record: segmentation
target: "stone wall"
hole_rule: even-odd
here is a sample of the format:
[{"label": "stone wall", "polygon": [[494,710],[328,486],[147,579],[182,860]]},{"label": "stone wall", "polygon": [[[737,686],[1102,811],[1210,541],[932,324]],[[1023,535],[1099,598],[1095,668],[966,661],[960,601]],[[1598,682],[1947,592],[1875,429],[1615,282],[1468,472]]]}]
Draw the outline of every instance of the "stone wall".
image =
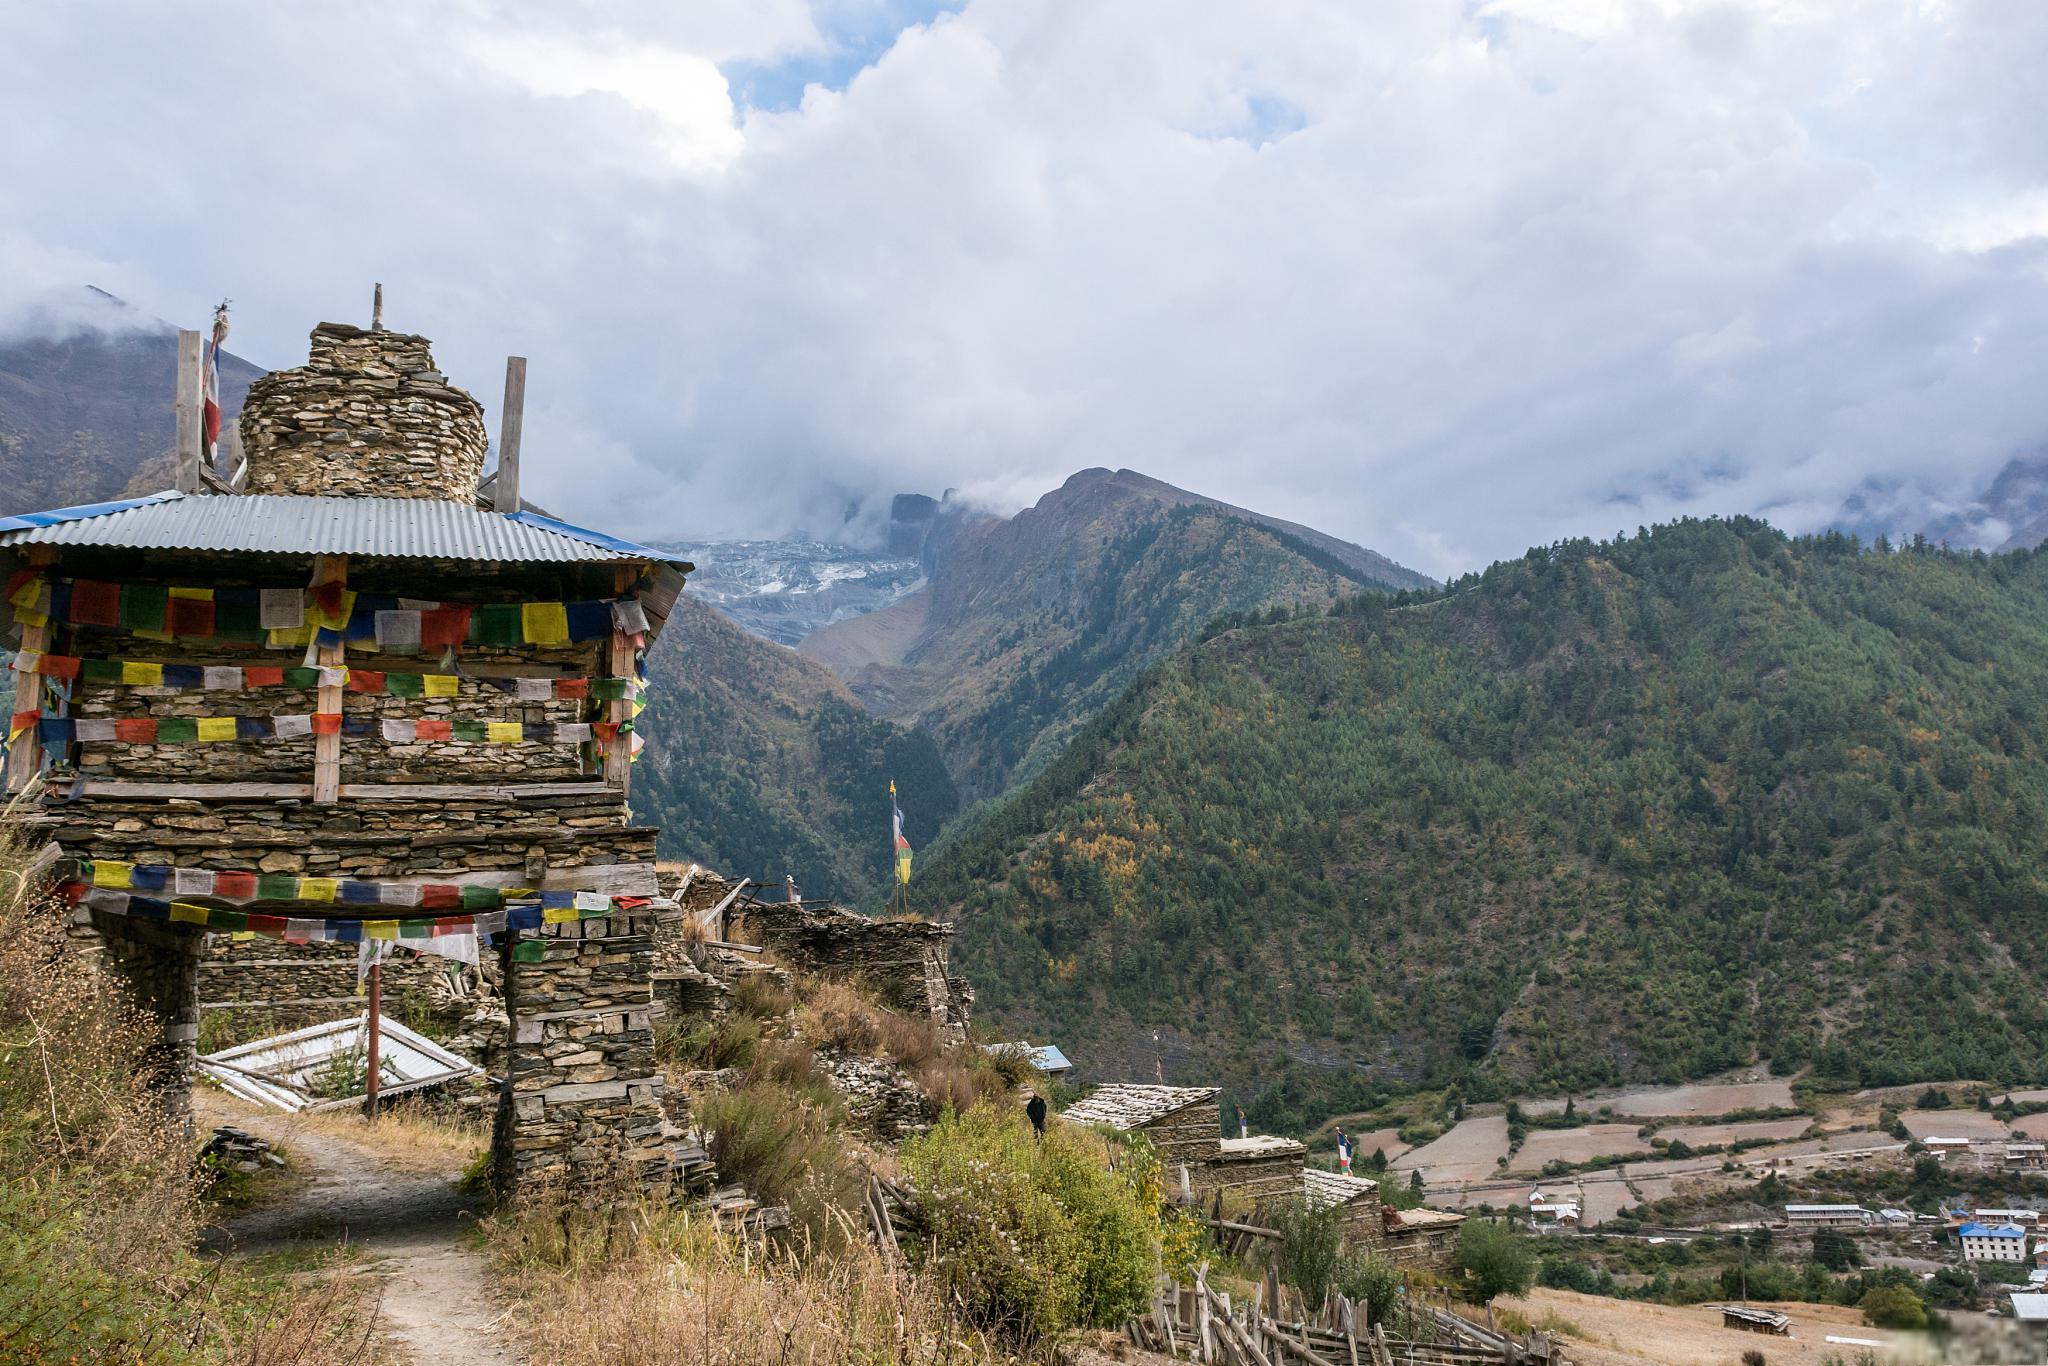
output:
[{"label": "stone wall", "polygon": [[1301,1194],[1305,1150],[1301,1144],[1281,1139],[1259,1139],[1244,1143],[1224,1143],[1199,1169],[1190,1169],[1191,1188],[1198,1193],[1220,1189],[1255,1201],[1297,1197]]},{"label": "stone wall", "polygon": [[677,1137],[663,1115],[664,1082],[654,1057],[653,1024],[661,1008],[651,999],[649,983],[655,967],[655,918],[650,912],[550,926],[521,936],[543,944],[542,962],[502,961],[513,1032],[509,1069],[498,1115],[497,1174],[502,1189],[531,1189],[553,1180],[611,1179],[644,1185],[664,1184],[670,1177],[670,1159]]},{"label": "stone wall", "polygon": [[480,403],[468,393],[449,384],[434,365],[427,338],[323,322],[312,331],[308,364],[264,376],[252,384],[238,420],[248,466],[248,493],[422,498],[472,502],[488,445]]},{"label": "stone wall", "polygon": [[1220,1148],[1220,1119],[1218,1103],[1213,1101],[1188,1105],[1137,1127],[1151,1142],[1165,1170],[1177,1182],[1179,1165],[1189,1166],[1191,1183],[1197,1191],[1214,1190],[1214,1183],[1205,1176],[1217,1159]]},{"label": "stone wall", "polygon": [[[342,1017],[366,1009],[367,997],[358,990],[356,945],[325,943],[293,944],[266,937],[238,939],[228,935],[207,935],[197,966],[198,1002],[201,1013],[232,1009],[240,1019],[264,1021],[264,1032],[274,1032]],[[410,995],[414,1003],[436,1003],[444,998],[443,984],[450,968],[459,966],[446,959],[400,952],[385,960],[382,973],[386,1016],[398,1018]],[[451,1000],[436,1012],[452,1025],[474,1008],[475,1002]]]},{"label": "stone wall", "polygon": [[881,1005],[912,1018],[929,1018],[945,1042],[963,1041],[974,998],[964,979],[950,975],[947,954],[953,927],[919,921],[875,920],[839,907],[811,904],[768,903],[747,905],[742,912],[748,934],[794,970],[861,984]]}]

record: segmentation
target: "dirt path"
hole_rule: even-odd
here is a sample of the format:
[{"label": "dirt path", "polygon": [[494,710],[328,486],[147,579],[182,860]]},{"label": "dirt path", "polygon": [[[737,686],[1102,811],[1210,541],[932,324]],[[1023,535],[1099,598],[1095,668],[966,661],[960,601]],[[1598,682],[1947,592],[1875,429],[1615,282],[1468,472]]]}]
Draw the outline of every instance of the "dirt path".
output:
[{"label": "dirt path", "polygon": [[195,1122],[205,1127],[229,1122],[285,1148],[299,1181],[280,1202],[233,1217],[209,1232],[208,1243],[213,1250],[249,1254],[312,1242],[350,1245],[368,1254],[370,1266],[381,1278],[380,1327],[421,1366],[516,1366],[524,1360],[505,1324],[505,1309],[489,1297],[486,1259],[464,1239],[477,1203],[454,1187],[455,1170],[420,1170],[380,1155],[369,1138],[361,1139],[290,1116],[248,1108],[219,1095],[195,1096]]}]

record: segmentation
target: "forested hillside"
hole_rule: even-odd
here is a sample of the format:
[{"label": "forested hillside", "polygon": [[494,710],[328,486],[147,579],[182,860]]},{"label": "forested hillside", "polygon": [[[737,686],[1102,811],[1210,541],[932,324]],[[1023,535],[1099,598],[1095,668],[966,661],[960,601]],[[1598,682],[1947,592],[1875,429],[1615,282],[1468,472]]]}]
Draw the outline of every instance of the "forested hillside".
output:
[{"label": "forested hillside", "polygon": [[928,735],[868,716],[829,671],[783,647],[755,637],[686,594],[648,661],[652,693],[639,723],[649,744],[633,773],[635,817],[660,828],[660,849],[666,857],[702,861],[723,874],[775,882],[792,873],[805,895],[857,899],[886,885],[892,852],[888,784],[893,776],[901,792],[909,836],[920,849],[958,809],[958,796]]},{"label": "forested hillside", "polygon": [[951,835],[924,865],[922,896],[960,916],[959,959],[1006,1030],[1053,1037],[1098,1075],[1150,1075],[1156,1050],[1198,1061],[1202,1075],[1265,1088],[1268,1114],[1357,1100],[1379,1078],[1556,1088],[1697,1075],[1755,1060],[1873,1084],[1958,1076],[2040,1080],[2048,1063],[2048,556],[1865,551],[1846,536],[1792,542],[1762,522],[1687,522],[1614,543],[1568,542],[1495,567],[1434,597],[1362,595],[1284,624],[1238,624],[1150,670],[1040,776]]},{"label": "forested hillside", "polygon": [[976,799],[997,794],[1053,757],[1084,721],[1116,696],[1142,666],[1188,641],[1219,613],[1302,603],[1325,605],[1364,586],[1405,587],[1429,582],[1366,549],[1205,499],[1130,471],[1089,470],[1012,519],[975,518],[944,538],[927,588],[877,613],[816,632],[800,648],[836,669],[875,713],[921,724],[934,735],[964,793]]}]

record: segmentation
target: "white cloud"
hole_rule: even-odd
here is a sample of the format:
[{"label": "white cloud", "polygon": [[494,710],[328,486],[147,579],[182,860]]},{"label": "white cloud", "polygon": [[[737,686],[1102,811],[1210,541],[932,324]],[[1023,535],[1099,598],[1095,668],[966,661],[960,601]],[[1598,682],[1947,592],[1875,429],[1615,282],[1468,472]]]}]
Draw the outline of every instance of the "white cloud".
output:
[{"label": "white cloud", "polygon": [[216,5],[200,16],[108,0],[95,11],[19,6],[0,21],[0,168],[0,258],[94,262],[139,304],[191,325],[221,293],[237,299],[236,341],[262,362],[292,364],[317,316],[361,317],[372,279],[386,282],[392,322],[434,335],[443,367],[490,401],[506,351],[531,356],[530,477],[550,507],[654,536],[822,529],[905,488],[1017,502],[1086,465],[1122,465],[1351,537],[1439,575],[1536,543],[1689,513],[1764,511],[1794,528],[1971,506],[2008,458],[2048,437],[2043,219],[2048,6],[2005,0],[1902,7],[1891,0],[1520,0],[1252,6],[1179,0],[981,0],[906,28],[864,71],[781,112],[733,107],[732,63],[814,62],[885,0],[815,14],[794,4],[375,7]]}]

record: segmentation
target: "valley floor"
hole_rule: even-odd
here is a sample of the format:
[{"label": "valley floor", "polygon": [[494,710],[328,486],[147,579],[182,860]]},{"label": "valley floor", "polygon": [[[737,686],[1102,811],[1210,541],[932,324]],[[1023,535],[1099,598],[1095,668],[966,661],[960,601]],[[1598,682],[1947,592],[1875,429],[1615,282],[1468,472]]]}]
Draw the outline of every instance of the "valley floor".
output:
[{"label": "valley floor", "polygon": [[[1748,1350],[1760,1351],[1772,1366],[1820,1366],[1830,1357],[1853,1362],[1861,1352],[1879,1352],[1891,1361],[1936,1360],[1932,1342],[1921,1334],[1889,1332],[1864,1326],[1860,1309],[1801,1303],[1762,1306],[1784,1310],[1793,1320],[1793,1336],[1787,1339],[1723,1328],[1719,1309],[1711,1305],[1671,1306],[1585,1295],[1540,1287],[1524,1298],[1496,1300],[1496,1308],[1510,1308],[1540,1327],[1553,1324],[1575,1366],[1638,1366],[1639,1362],[1668,1366],[1727,1366]],[[1829,1335],[1885,1344],[1881,1349],[1826,1342]]]}]

